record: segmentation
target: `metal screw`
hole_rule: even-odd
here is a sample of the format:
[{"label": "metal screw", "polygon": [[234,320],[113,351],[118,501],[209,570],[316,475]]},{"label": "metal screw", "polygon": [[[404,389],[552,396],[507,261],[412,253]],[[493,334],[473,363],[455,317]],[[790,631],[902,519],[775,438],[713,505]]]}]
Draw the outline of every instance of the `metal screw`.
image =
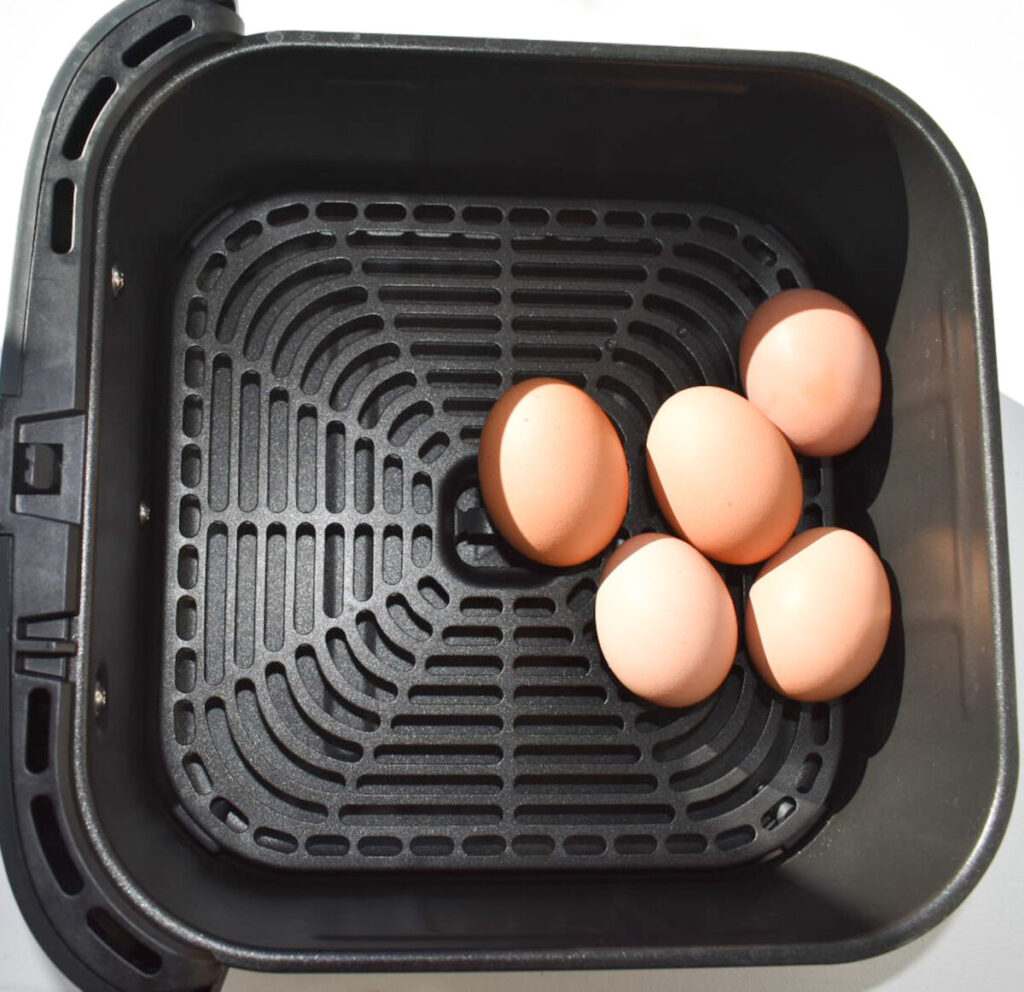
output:
[{"label": "metal screw", "polygon": [[123,289],[125,284],[125,279],[123,271],[119,267],[114,266],[111,271],[110,282],[111,280],[111,289],[114,297],[117,297]]},{"label": "metal screw", "polygon": [[98,716],[105,709],[107,702],[107,693],[104,687],[98,682],[94,688],[93,697],[93,702]]},{"label": "metal screw", "polygon": [[138,511],[139,523],[144,526],[149,522],[151,514],[150,508],[147,503],[141,501]]}]

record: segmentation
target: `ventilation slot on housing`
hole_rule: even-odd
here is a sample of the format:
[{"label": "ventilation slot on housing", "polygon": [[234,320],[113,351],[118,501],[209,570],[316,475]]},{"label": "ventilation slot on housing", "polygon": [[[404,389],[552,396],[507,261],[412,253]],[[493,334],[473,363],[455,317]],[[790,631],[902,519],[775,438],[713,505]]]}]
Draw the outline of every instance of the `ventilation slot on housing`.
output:
[{"label": "ventilation slot on housing", "polygon": [[162,964],[160,956],[150,948],[143,944],[107,912],[96,906],[86,914],[86,921],[90,929],[114,954],[145,975],[154,975],[158,973]]},{"label": "ventilation slot on housing", "polygon": [[56,882],[62,891],[68,895],[75,895],[82,891],[84,884],[81,876],[71,857],[61,832],[56,813],[52,800],[47,795],[40,795],[31,800],[30,811],[37,838],[45,858]]},{"label": "ventilation slot on housing", "polygon": [[51,247],[56,254],[67,254],[73,246],[74,225],[75,185],[70,179],[61,179],[56,182],[53,189],[51,220]]},{"label": "ventilation slot on housing", "polygon": [[117,88],[114,79],[102,76],[95,84],[83,101],[70,126],[63,147],[63,155],[70,160],[76,160],[81,157],[89,137],[100,114]]},{"label": "ventilation slot on housing", "polygon": [[189,16],[180,15],[159,26],[144,36],[126,50],[121,58],[126,66],[133,68],[138,67],[171,42],[192,30],[193,22]]}]

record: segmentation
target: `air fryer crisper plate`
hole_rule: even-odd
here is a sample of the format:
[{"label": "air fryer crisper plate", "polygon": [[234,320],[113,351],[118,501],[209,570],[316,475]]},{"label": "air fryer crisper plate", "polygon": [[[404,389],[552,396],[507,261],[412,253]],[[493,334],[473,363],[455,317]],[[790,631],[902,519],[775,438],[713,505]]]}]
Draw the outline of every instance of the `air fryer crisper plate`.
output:
[{"label": "air fryer crisper plate", "polygon": [[[779,699],[755,676],[742,652],[722,689],[707,703],[685,710],[654,709],[619,688],[602,662],[594,634],[593,597],[603,557],[580,568],[550,571],[518,557],[490,528],[476,485],[476,449],[485,413],[502,391],[521,379],[550,374],[579,384],[602,404],[624,438],[632,471],[629,513],[621,537],[664,527],[645,481],[643,450],[650,417],[671,392],[700,382],[735,387],[737,339],[754,305],[781,287],[810,284],[802,263],[775,232],[731,211],[694,204],[312,194],[283,196],[239,207],[193,240],[174,303],[162,702],[164,756],[179,802],[178,817],[202,842],[268,864],[315,869],[424,867],[721,866],[748,861],[796,844],[820,819],[841,750],[841,705],[803,706]],[[831,520],[831,469],[807,460],[805,527]],[[756,568],[724,570],[738,607]]]}]

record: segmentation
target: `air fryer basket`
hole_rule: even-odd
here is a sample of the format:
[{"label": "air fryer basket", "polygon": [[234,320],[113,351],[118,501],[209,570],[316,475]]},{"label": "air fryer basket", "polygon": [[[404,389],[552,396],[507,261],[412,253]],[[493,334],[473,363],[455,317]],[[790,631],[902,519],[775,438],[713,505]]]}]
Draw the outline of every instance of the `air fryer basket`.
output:
[{"label": "air fryer basket", "polygon": [[[295,970],[682,965],[835,961],[881,952],[924,931],[960,901],[992,857],[1010,809],[1016,761],[998,423],[983,229],[975,192],[948,141],[904,96],[857,70],[810,56],[279,33],[243,39],[233,2],[134,0],[102,21],[57,77],[30,167],[3,369],[2,463],[12,491],[0,521],[5,622],[0,839],[18,902],[47,952],[84,989],[215,988],[227,965]],[[806,525],[834,520],[873,540],[890,570],[896,605],[893,635],[877,672],[845,701],[823,707],[783,703],[752,675],[742,654],[720,694],[690,711],[652,709],[619,688],[599,659],[590,611],[600,562],[553,572],[518,559],[490,529],[475,484],[475,447],[488,405],[514,380],[550,373],[584,385],[613,418],[637,467],[650,414],[671,391],[702,381],[735,387],[735,340],[754,304],[782,286],[814,284],[845,298],[865,317],[885,358],[886,398],[873,435],[847,457],[805,463]],[[641,473],[634,471],[626,533],[663,527]],[[751,570],[724,572],[739,603]]]}]

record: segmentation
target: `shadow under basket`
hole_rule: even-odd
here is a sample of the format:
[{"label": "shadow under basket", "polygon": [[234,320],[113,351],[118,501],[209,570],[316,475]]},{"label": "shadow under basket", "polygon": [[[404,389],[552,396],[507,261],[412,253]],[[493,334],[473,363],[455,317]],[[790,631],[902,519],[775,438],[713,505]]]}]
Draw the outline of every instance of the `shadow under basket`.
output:
[{"label": "shadow under basket", "polygon": [[[215,989],[228,966],[298,971],[670,966],[831,962],[881,953],[923,932],[959,904],[992,858],[1008,817],[1017,773],[1006,550],[988,275],[980,204],[955,150],[918,108],[877,78],[818,57],[738,52],[281,33],[246,38],[232,3],[132,0],[100,23],[59,73],[29,168],[2,379],[1,466],[11,495],[0,512],[2,647],[0,838],[14,891],[33,932],[57,964],[84,989]],[[643,473],[643,444],[652,413],[673,391],[703,382],[735,388],[737,339],[753,307],[780,288],[814,285],[838,295],[863,315],[884,358],[884,409],[869,439],[843,458],[803,462],[806,526],[835,522],[868,537],[886,561],[894,594],[894,632],[875,674],[842,702],[809,707],[781,700],[756,678],[742,652],[720,692],[691,710],[654,709],[617,686],[595,645],[592,601],[604,556],[571,570],[546,570],[519,557],[491,530],[476,487],[476,450],[485,414],[503,389],[533,375],[556,375],[585,387],[615,422],[631,463],[630,510],[620,537],[664,528]],[[756,569],[723,570],[739,609]]]}]

